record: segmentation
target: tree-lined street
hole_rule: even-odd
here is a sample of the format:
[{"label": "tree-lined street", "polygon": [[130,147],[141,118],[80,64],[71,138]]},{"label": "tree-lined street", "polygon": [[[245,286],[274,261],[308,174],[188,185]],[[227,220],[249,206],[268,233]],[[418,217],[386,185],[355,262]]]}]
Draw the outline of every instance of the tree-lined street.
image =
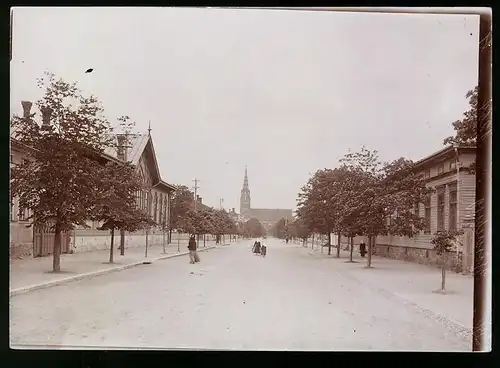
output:
[{"label": "tree-lined street", "polygon": [[264,258],[252,254],[249,250],[254,241],[246,240],[200,254],[203,262],[194,266],[188,264],[187,257],[178,257],[145,266],[67,284],[11,298],[11,344],[15,346],[26,345],[61,346],[170,348],[336,350],[409,350],[470,351],[470,338],[464,332],[468,326],[460,327],[460,315],[452,310],[462,310],[463,321],[473,308],[463,301],[471,298],[471,279],[462,277],[448,280],[456,291],[456,296],[435,294],[418,283],[426,283],[429,267],[417,265],[407,266],[403,277],[397,261],[387,260],[367,280],[366,271],[361,265],[344,264],[349,254],[344,253],[337,259],[291,243],[287,245],[276,239],[267,239],[268,255]]}]

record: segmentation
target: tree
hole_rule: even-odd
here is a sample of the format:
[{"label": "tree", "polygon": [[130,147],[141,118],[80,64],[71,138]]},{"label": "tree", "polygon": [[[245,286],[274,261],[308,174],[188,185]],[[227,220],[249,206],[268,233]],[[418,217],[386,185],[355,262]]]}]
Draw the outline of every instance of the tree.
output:
[{"label": "tree", "polygon": [[[359,152],[348,153],[341,161],[345,169],[351,171],[356,178],[356,193],[349,195],[350,200],[347,205],[351,227],[351,231],[368,237],[368,254],[367,267],[371,267],[372,248],[378,235],[389,234],[412,237],[425,228],[425,220],[415,213],[415,206],[422,203],[431,190],[426,187],[425,179],[422,174],[413,171],[413,161],[404,158],[400,158],[382,166],[378,159],[377,151],[371,151],[363,147]],[[352,259],[352,236],[351,238],[351,261]]]},{"label": "tree", "polygon": [[136,199],[136,193],[143,188],[136,174],[135,167],[128,163],[123,163],[109,162],[101,168],[99,175],[99,180],[100,196],[96,199],[93,220],[102,221],[103,223],[99,230],[110,230],[111,235],[109,263],[114,263],[113,255],[115,230],[134,232],[142,228],[155,225],[155,223],[146,212],[137,208]]},{"label": "tree", "polygon": [[266,232],[264,228],[257,218],[252,218],[245,222],[244,227],[244,232],[247,237],[251,238],[255,238],[264,236]]},{"label": "tree", "polygon": [[170,232],[174,229],[181,230],[188,227],[189,218],[188,213],[193,210],[193,195],[186,185],[178,185],[176,189],[172,196],[171,203],[171,220]]},{"label": "tree", "polygon": [[270,232],[273,236],[279,239],[283,239],[287,236],[286,229],[286,222],[285,218],[282,218],[279,220],[271,227]]},{"label": "tree", "polygon": [[307,240],[310,235],[310,232],[305,221],[301,219],[303,218],[298,217],[291,223],[290,227],[292,235],[292,237],[302,239],[302,243],[303,247],[305,245]]},{"label": "tree", "polygon": [[[464,112],[462,119],[453,122],[452,125],[455,131],[455,136],[450,136],[444,139],[443,144],[446,145],[451,145],[476,146],[477,142],[477,131],[478,95],[479,89],[477,85],[473,90],[469,90],[465,96],[469,101],[469,109]],[[474,173],[475,171],[475,160],[469,167],[469,172]],[[491,109],[491,106],[487,107]]]},{"label": "tree", "polygon": [[465,96],[469,101],[469,109],[464,112],[462,119],[453,122],[452,125],[455,131],[455,136],[450,136],[444,139],[443,144],[446,145],[452,144],[457,145],[475,146],[477,142],[477,117],[478,95],[478,85],[472,90],[468,91]]},{"label": "tree", "polygon": [[34,226],[42,226],[49,223],[55,233],[53,257],[53,272],[60,272],[61,233],[65,230],[73,229],[74,225],[89,226],[85,223],[94,213],[96,200],[99,196],[99,181],[100,166],[107,161],[103,156],[104,150],[114,145],[111,125],[103,115],[103,108],[94,96],[85,97],[78,89],[76,83],[69,83],[61,79],[56,79],[55,74],[45,73],[44,77],[40,78],[38,82],[39,87],[45,89],[44,96],[35,103],[42,113],[42,117],[34,112],[28,117],[14,116],[11,120],[12,137],[23,145],[31,148],[29,155],[32,159],[13,168],[11,175],[11,196],[19,198],[19,203],[22,208],[30,208],[32,212],[32,221]]},{"label": "tree", "polygon": [[446,270],[447,254],[458,241],[458,236],[462,235],[464,231],[458,230],[454,230],[452,231],[440,231],[436,232],[431,240],[431,242],[441,259],[441,289],[437,292],[446,293],[445,285],[446,275]]}]

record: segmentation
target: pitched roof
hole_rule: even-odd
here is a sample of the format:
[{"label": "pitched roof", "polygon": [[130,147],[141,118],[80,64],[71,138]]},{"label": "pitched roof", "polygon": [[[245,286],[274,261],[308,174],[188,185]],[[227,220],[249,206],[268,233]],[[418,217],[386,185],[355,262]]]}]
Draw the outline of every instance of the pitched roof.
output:
[{"label": "pitched roof", "polygon": [[451,145],[431,154],[421,159],[414,163],[413,167],[416,169],[441,160],[455,155],[455,149],[457,149],[459,153],[462,152],[475,152],[476,148],[475,146],[467,146],[461,145],[456,147]]}]

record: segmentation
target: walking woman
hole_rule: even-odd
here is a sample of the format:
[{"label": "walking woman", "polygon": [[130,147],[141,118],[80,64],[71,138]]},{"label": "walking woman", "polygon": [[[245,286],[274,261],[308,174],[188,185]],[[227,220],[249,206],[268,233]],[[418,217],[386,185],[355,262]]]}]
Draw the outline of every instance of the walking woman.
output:
[{"label": "walking woman", "polygon": [[193,264],[200,261],[196,251],[197,247],[196,238],[195,240],[195,235],[191,235],[189,240],[188,247],[190,260],[190,264]]}]

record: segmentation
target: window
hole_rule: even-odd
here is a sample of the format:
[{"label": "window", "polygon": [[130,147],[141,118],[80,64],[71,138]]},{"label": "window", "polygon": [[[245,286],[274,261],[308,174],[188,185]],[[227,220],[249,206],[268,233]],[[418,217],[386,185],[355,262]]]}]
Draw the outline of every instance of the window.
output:
[{"label": "window", "polygon": [[418,202],[416,204],[415,202],[414,208],[414,212],[415,216],[420,216],[420,206]]},{"label": "window", "polygon": [[450,231],[455,230],[457,229],[458,209],[457,184],[453,184],[449,186],[449,226],[448,226]]},{"label": "window", "polygon": [[437,193],[437,230],[444,230],[444,223],[445,201],[445,191],[443,186],[438,188]]},{"label": "window", "polygon": [[425,179],[429,179],[431,175],[429,174],[431,173],[430,169],[427,169],[424,174]]},{"label": "window", "polygon": [[450,171],[452,170],[456,170],[457,164],[456,160],[454,160],[449,163],[449,167]]},{"label": "window", "polygon": [[153,216],[155,222],[156,221],[158,220],[158,199],[157,194],[155,191],[154,200],[154,212]]},{"label": "window", "polygon": [[444,164],[440,164],[437,168],[437,172],[439,176],[441,174],[444,173]]},{"label": "window", "polygon": [[430,234],[431,230],[431,197],[429,194],[425,199],[424,203],[425,211],[425,219],[426,229],[423,233]]},{"label": "window", "polygon": [[164,194],[160,193],[159,198],[159,206],[158,204],[159,210],[159,218],[158,222],[161,224],[163,221],[164,216],[163,211],[163,195]]},{"label": "window", "polygon": [[28,219],[30,215],[30,213],[29,209],[20,209],[19,211],[18,220],[21,221],[28,221]]}]

